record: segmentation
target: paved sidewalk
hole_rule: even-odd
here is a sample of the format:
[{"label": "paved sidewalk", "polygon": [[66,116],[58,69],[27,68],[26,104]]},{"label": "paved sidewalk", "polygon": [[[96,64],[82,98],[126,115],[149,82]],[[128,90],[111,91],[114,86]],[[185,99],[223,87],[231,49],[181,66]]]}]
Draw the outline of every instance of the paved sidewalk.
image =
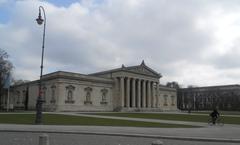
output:
[{"label": "paved sidewalk", "polygon": [[53,133],[76,134],[85,134],[100,135],[121,136],[140,137],[151,138],[166,139],[189,140],[201,141],[222,142],[231,142],[240,143],[240,138],[239,136],[240,132],[240,128],[232,127],[218,127],[214,126],[201,128],[152,128],[130,127],[117,127],[95,126],[67,126],[45,125],[24,125],[0,124],[0,132],[25,132],[48,133]]}]

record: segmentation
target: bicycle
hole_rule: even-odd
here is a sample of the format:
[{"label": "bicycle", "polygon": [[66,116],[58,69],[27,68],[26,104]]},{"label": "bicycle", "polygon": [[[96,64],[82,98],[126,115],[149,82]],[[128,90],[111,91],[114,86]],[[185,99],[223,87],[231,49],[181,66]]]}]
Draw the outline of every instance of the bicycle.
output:
[{"label": "bicycle", "polygon": [[222,117],[218,117],[215,122],[215,123],[214,125],[211,117],[208,119],[208,125],[213,126],[211,125],[223,126],[224,125],[224,121]]}]

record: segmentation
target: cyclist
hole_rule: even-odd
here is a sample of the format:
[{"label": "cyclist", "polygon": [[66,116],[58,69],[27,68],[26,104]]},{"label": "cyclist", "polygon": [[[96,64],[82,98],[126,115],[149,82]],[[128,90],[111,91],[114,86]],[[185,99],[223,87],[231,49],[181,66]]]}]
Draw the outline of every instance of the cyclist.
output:
[{"label": "cyclist", "polygon": [[212,122],[215,126],[216,121],[219,117],[220,115],[217,110],[218,109],[214,109],[209,115],[210,115],[212,119]]}]

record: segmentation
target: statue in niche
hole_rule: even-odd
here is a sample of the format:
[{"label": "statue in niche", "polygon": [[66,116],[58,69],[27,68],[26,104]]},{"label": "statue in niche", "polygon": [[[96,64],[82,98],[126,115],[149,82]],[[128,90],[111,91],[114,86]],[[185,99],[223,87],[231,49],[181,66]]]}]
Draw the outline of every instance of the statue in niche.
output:
[{"label": "statue in niche", "polygon": [[168,105],[168,101],[167,100],[168,96],[166,95],[164,95],[164,106],[167,106]]},{"label": "statue in niche", "polygon": [[86,92],[86,101],[85,99],[84,104],[92,104],[91,97],[92,88],[88,87],[84,89]]},{"label": "statue in niche", "polygon": [[56,101],[55,96],[55,92],[56,86],[54,85],[50,88],[52,89],[52,93],[51,96],[52,94],[51,101],[50,101],[53,105]]},{"label": "statue in niche", "polygon": [[66,96],[67,94],[66,99],[68,100],[65,100],[65,103],[69,103],[72,104],[76,101],[73,100],[73,92],[75,89],[75,87],[71,85],[70,85],[66,87],[67,92]]},{"label": "statue in niche", "polygon": [[70,90],[68,91],[67,100],[72,101],[73,99],[73,95],[72,90]]},{"label": "statue in niche", "polygon": [[108,90],[104,88],[104,89],[101,90],[102,94],[102,101],[99,103],[103,104],[107,104],[107,96]]},{"label": "statue in niche", "polygon": [[42,89],[42,97],[43,103],[46,103],[46,92],[47,88],[44,86]]}]

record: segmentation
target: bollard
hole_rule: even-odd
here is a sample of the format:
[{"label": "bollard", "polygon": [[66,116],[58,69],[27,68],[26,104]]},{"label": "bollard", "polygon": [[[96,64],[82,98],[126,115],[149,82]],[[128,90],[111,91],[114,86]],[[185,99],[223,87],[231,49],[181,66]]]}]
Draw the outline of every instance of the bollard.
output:
[{"label": "bollard", "polygon": [[163,142],[159,140],[155,140],[157,141],[153,141],[152,144],[153,145],[163,145]]},{"label": "bollard", "polygon": [[47,134],[43,134],[39,136],[39,145],[49,145],[49,136]]}]

